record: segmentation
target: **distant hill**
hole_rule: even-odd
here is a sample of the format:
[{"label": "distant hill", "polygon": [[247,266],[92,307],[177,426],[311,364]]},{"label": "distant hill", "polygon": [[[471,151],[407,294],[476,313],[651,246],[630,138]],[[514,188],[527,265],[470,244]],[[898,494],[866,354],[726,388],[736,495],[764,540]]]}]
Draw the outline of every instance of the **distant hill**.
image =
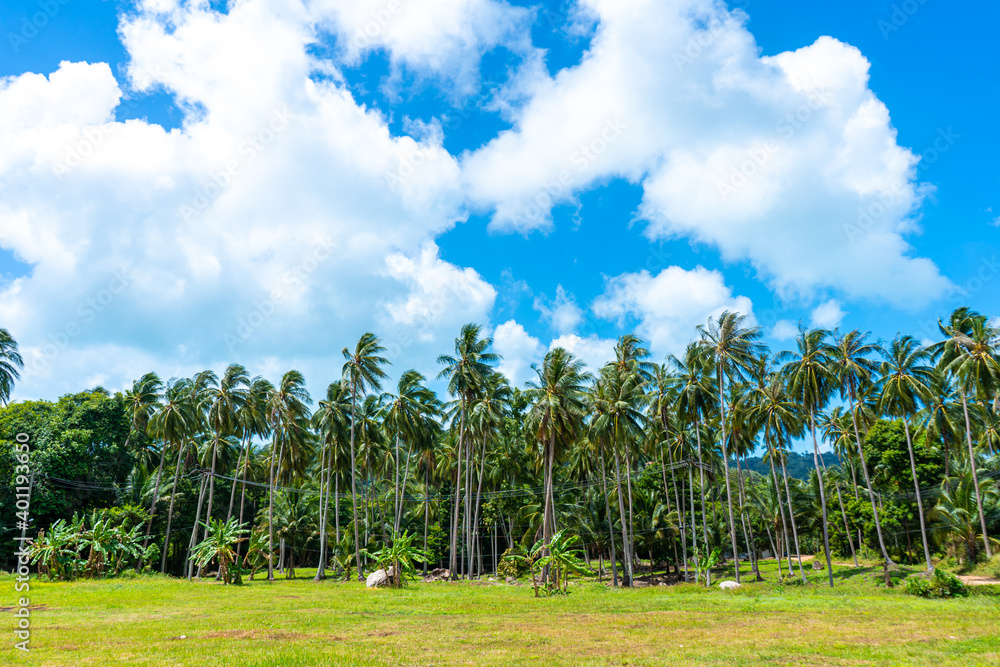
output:
[{"label": "distant hill", "polygon": [[[795,452],[789,452],[786,465],[789,476],[806,481],[810,472],[814,467],[813,454],[803,454]],[[771,475],[769,464],[760,457],[750,457],[745,462],[747,467],[751,470],[767,477]],[[840,465],[839,459],[835,453],[822,453],[823,462],[827,467]]]}]

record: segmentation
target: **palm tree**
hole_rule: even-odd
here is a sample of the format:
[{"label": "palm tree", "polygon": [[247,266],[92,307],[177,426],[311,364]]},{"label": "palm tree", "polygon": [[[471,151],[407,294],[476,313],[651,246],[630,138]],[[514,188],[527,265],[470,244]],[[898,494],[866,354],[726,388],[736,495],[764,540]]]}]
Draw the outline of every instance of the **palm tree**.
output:
[{"label": "palm tree", "polygon": [[642,409],[646,401],[641,376],[628,366],[611,362],[601,369],[592,396],[593,416],[590,427],[590,437],[610,444],[614,458],[616,490],[621,524],[623,555],[624,585],[630,588],[633,584],[633,551],[631,523],[627,515],[628,499],[622,488],[622,459],[625,458],[627,482],[632,478],[628,467],[630,458],[626,446],[623,458],[622,445],[632,440],[638,440],[642,435],[646,419]]},{"label": "palm tree", "polygon": [[921,363],[930,356],[928,351],[922,349],[912,336],[897,336],[886,351],[884,360],[880,367],[881,377],[876,385],[879,395],[879,409],[888,415],[902,420],[906,438],[916,498],[926,565],[929,572],[934,570],[929,548],[920,488],[909,426],[909,417],[917,412],[919,402],[928,396],[930,383],[933,381],[931,368]]},{"label": "palm tree", "polygon": [[[398,382],[396,395],[386,393],[383,398],[388,402],[383,423],[384,429],[395,432],[394,479],[394,534],[398,533],[402,515],[403,489],[407,483],[410,460],[410,450],[419,439],[428,437],[433,431],[431,425],[440,408],[439,403],[433,391],[425,387],[426,378],[414,369],[403,373]],[[405,441],[409,447],[406,457],[406,465],[401,484],[400,477],[400,444]]]},{"label": "palm tree", "polygon": [[[995,511],[1000,505],[1000,493],[993,480],[985,479],[980,482],[978,493],[973,489],[974,482],[970,469],[958,470],[955,477],[946,478],[942,481],[936,506],[929,512],[929,519],[933,522],[930,531],[936,542],[941,543],[955,537],[964,544],[969,562],[974,564],[977,554],[977,542],[982,537],[977,515],[980,502]],[[998,541],[990,537],[995,547]],[[977,494],[982,500],[978,502]]]},{"label": "palm tree", "polygon": [[885,543],[875,496],[862,446],[855,407],[860,389],[871,383],[873,374],[877,368],[877,362],[869,357],[879,351],[879,345],[868,342],[869,334],[854,330],[843,335],[836,336],[834,343],[828,350],[829,366],[839,386],[841,399],[848,398],[857,453],[863,473],[873,514],[879,546],[885,563],[887,567],[892,564]]},{"label": "palm tree", "polygon": [[835,379],[830,370],[829,347],[826,341],[831,332],[823,329],[801,330],[796,339],[797,352],[783,352],[775,359],[779,361],[789,360],[781,371],[788,379],[788,391],[796,397],[807,410],[809,417],[809,429],[812,434],[815,471],[818,479],[819,498],[822,510],[822,528],[830,587],[834,586],[829,540],[827,510],[816,430],[816,413],[823,408],[831,396]]},{"label": "palm tree", "polygon": [[200,430],[202,417],[197,408],[194,383],[187,379],[169,381],[164,394],[162,403],[151,419],[150,426],[156,436],[162,443],[163,452],[154,488],[149,522],[147,526],[147,542],[156,504],[159,498],[159,489],[164,455],[168,448],[175,449],[177,458],[173,481],[167,527],[161,559],[161,573],[165,572],[166,560],[168,552],[174,502],[181,464],[184,458],[184,450],[187,440]]},{"label": "palm tree", "polygon": [[534,367],[538,380],[530,383],[526,395],[533,405],[528,415],[530,429],[543,449],[543,489],[544,501],[543,524],[543,541],[547,546],[556,530],[556,521],[553,503],[553,478],[556,459],[562,449],[577,438],[581,430],[586,411],[585,400],[585,385],[592,377],[584,371],[586,365],[564,349],[557,347],[547,352],[541,368]]},{"label": "palm tree", "polygon": [[[668,357],[668,362],[677,378],[678,388],[676,411],[679,420],[683,423],[693,424],[695,433],[697,462],[699,467],[703,538],[706,554],[709,549],[705,491],[706,487],[705,476],[706,467],[703,458],[701,438],[701,422],[707,418],[711,405],[714,401],[714,387],[712,381],[713,369],[713,358],[708,347],[698,342],[692,342],[687,345],[682,359],[672,356]],[[706,584],[711,585],[711,572],[706,572]]]},{"label": "palm tree", "polygon": [[234,474],[227,520],[232,516],[236,485],[241,473],[242,477],[239,519],[239,525],[243,525],[246,490],[246,484],[250,468],[252,448],[251,443],[254,438],[268,439],[271,433],[267,412],[267,399],[275,388],[271,382],[257,375],[249,384],[247,400],[239,414],[240,430],[242,434],[244,446],[244,453],[242,465],[237,460],[237,470]]},{"label": "palm tree", "polygon": [[349,388],[351,399],[350,441],[353,524],[355,539],[355,557],[359,581],[365,580],[361,563],[357,500],[356,428],[357,397],[367,391],[380,391],[381,383],[387,376],[382,367],[388,364],[388,360],[381,356],[386,350],[381,344],[381,340],[372,333],[366,331],[357,342],[353,353],[346,347],[341,351],[346,361],[342,370],[344,381]]},{"label": "palm tree", "polygon": [[939,322],[939,328],[946,339],[932,347],[933,356],[940,358],[940,366],[947,373],[956,378],[962,402],[969,457],[986,556],[992,559],[992,552],[982,505],[968,406],[968,396],[971,391],[976,399],[992,400],[1000,383],[1000,370],[997,359],[997,350],[1000,345],[1000,330],[988,323],[985,317],[966,308],[961,308],[952,313],[948,326]]},{"label": "palm tree", "polygon": [[0,328],[0,406],[6,406],[16,380],[20,379],[20,371],[24,365],[22,357],[18,349],[18,344],[7,329]]},{"label": "palm tree", "polygon": [[318,407],[313,415],[311,425],[321,439],[320,484],[320,549],[319,562],[314,580],[318,581],[325,578],[326,551],[329,501],[331,493],[331,477],[335,479],[334,484],[336,540],[335,544],[340,542],[339,517],[339,491],[340,469],[338,464],[348,457],[343,456],[341,445],[348,443],[349,439],[351,403],[347,390],[341,381],[333,381],[327,388],[326,398],[318,402]]},{"label": "palm tree", "polygon": [[[780,491],[775,466],[775,459],[780,461],[789,517],[802,582],[806,581],[803,569],[792,496],[789,484],[784,453],[780,447],[791,438],[800,436],[804,427],[800,414],[800,407],[787,392],[785,384],[777,374],[770,373],[753,392],[751,415],[760,425],[780,509],[781,509]],[[792,576],[791,548],[787,548],[789,573]],[[787,526],[783,526],[785,542],[789,547],[793,543],[788,540]],[[784,514],[781,519],[784,525]]]},{"label": "palm tree", "polygon": [[[279,384],[274,387],[267,398],[266,411],[272,434],[269,469],[268,538],[269,555],[274,553],[274,502],[278,481],[283,469],[289,478],[304,470],[307,454],[309,434],[308,428],[309,410],[307,406],[312,403],[302,375],[298,370],[290,370],[283,375]],[[269,556],[267,580],[274,581],[273,558]]]},{"label": "palm tree", "polygon": [[[493,371],[488,377],[470,410],[469,419],[469,428],[474,438],[481,442],[481,451],[473,524],[473,544],[479,557],[479,572],[482,573],[482,551],[479,536],[479,524],[483,483],[489,471],[486,466],[488,455],[492,446],[499,440],[498,436],[509,410],[513,392],[506,377],[501,372]],[[500,467],[494,466],[492,471],[494,478],[499,478],[504,472]],[[469,556],[469,572],[472,568],[472,552]]]},{"label": "palm tree", "polygon": [[716,378],[720,411],[721,439],[726,485],[726,494],[728,513],[728,523],[735,566],[735,580],[740,583],[740,573],[728,462],[725,380],[742,379],[753,358],[760,355],[764,350],[763,346],[759,341],[761,335],[759,326],[745,327],[748,316],[724,310],[717,319],[710,318],[707,326],[699,326],[698,329],[715,362]]},{"label": "palm tree", "polygon": [[464,485],[466,502],[465,517],[469,521],[469,501],[471,476],[466,465],[466,480],[463,486],[462,469],[463,455],[471,459],[466,442],[466,425],[469,406],[492,371],[491,365],[499,361],[501,356],[488,351],[492,343],[492,338],[480,338],[481,328],[474,324],[465,324],[455,342],[455,356],[440,355],[436,361],[445,367],[437,377],[449,379],[448,392],[458,398],[460,415],[455,498],[451,538],[450,568],[453,578],[457,573],[457,542],[459,530],[458,522]]},{"label": "palm tree", "polygon": [[246,369],[240,364],[231,364],[226,369],[221,380],[217,380],[214,373],[209,372],[205,396],[207,403],[207,422],[212,431],[211,458],[206,519],[204,540],[208,540],[208,531],[211,524],[214,498],[214,483],[218,454],[224,440],[242,435],[242,425],[240,421],[240,414],[250,400],[249,386],[250,378]]}]

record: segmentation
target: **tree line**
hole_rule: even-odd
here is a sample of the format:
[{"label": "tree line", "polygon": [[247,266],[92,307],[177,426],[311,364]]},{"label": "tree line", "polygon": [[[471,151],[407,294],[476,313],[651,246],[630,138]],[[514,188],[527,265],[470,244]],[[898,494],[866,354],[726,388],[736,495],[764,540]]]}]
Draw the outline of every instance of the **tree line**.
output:
[{"label": "tree line", "polygon": [[[238,365],[166,381],[149,372],[118,395],[100,389],[64,397],[59,402],[25,401],[2,408],[2,475],[13,478],[13,434],[31,432],[37,467],[32,531],[88,524],[73,514],[113,507],[133,518],[125,528],[134,567],[193,577],[213,559],[196,557],[224,518],[234,539],[244,527],[250,536],[231,556],[252,559],[272,580],[276,569],[293,576],[296,566],[316,567],[315,577],[363,575],[374,550],[413,540],[452,577],[471,578],[502,570],[503,557],[540,543],[542,556],[565,535],[580,537],[589,565],[624,587],[664,563],[680,578],[710,581],[710,559],[735,559],[737,576],[758,575],[758,558],[779,558],[783,576],[805,579],[801,555],[813,553],[825,560],[831,587],[833,557],[926,564],[949,557],[971,562],[992,557],[1000,525],[998,445],[1000,441],[1000,331],[986,316],[962,307],[940,324],[940,340],[926,346],[903,333],[885,343],[864,332],[801,328],[793,349],[772,354],[746,316],[728,311],[708,320],[682,354],[657,362],[634,333],[619,337],[612,362],[592,371],[566,349],[552,348],[524,387],[515,387],[495,368],[500,359],[477,324],[463,326],[450,353],[437,358],[448,397],[438,397],[418,371],[406,371],[387,389],[389,363],[379,337],[368,332],[343,353],[341,372],[314,406],[301,373],[290,369],[275,384]],[[23,364],[11,334],[0,329],[0,395],[5,405]],[[802,480],[788,471],[794,442],[811,449],[812,468]],[[5,517],[14,515],[12,496],[0,497]],[[837,464],[821,454],[821,442],[833,448]]]}]

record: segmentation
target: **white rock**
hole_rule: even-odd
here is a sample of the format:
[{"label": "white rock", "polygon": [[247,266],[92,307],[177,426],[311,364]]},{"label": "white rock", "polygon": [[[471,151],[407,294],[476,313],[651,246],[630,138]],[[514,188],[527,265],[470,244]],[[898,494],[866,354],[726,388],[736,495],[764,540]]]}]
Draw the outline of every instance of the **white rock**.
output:
[{"label": "white rock", "polygon": [[720,582],[719,588],[723,590],[731,590],[740,588],[742,584],[729,580]]},{"label": "white rock", "polygon": [[379,569],[371,573],[366,580],[366,587],[370,588],[386,586],[389,582],[389,578],[385,570]]}]

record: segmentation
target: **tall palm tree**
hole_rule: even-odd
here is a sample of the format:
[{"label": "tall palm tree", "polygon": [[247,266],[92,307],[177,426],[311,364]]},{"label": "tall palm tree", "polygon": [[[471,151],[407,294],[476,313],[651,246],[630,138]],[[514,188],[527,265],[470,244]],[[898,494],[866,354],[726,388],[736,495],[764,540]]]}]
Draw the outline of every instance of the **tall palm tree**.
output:
[{"label": "tall palm tree", "polygon": [[23,359],[18,349],[18,345],[16,341],[7,329],[0,328],[0,406],[7,405],[16,380],[20,379],[20,371],[24,365]]},{"label": "tall palm tree", "polygon": [[[425,386],[426,378],[420,373],[414,370],[408,370],[401,375],[397,384],[397,394],[386,393],[383,398],[388,402],[385,413],[383,423],[385,429],[394,433],[395,450],[393,459],[394,467],[394,534],[398,532],[402,515],[403,493],[408,477],[410,458],[410,451],[417,440],[427,437],[432,431],[430,424],[439,411],[439,402],[434,392]],[[400,466],[401,454],[400,447],[403,442],[407,443],[406,469],[400,482]]]},{"label": "tall palm tree", "polygon": [[278,482],[283,470],[289,478],[304,470],[307,454],[309,435],[308,426],[310,398],[303,375],[298,370],[289,370],[283,375],[279,384],[272,389],[267,398],[266,411],[272,436],[269,467],[268,536],[268,580],[273,582],[274,524],[274,503]]},{"label": "tall palm tree", "polygon": [[529,428],[543,449],[543,492],[544,500],[543,523],[543,543],[547,546],[556,530],[553,500],[553,479],[556,460],[561,451],[579,437],[586,411],[585,398],[586,384],[592,377],[586,372],[584,363],[563,348],[557,347],[547,353],[540,368],[536,366],[537,382],[530,382],[526,395],[533,405],[528,415]]},{"label": "tall palm tree", "polygon": [[356,418],[358,397],[368,391],[380,391],[382,380],[388,376],[382,368],[390,362],[381,356],[385,351],[380,339],[372,333],[366,332],[359,339],[353,352],[345,347],[342,351],[345,360],[342,371],[345,384],[349,387],[351,403],[350,438],[353,523],[355,542],[355,557],[359,581],[363,581],[364,577],[360,554],[358,513],[357,506],[357,462],[355,442],[356,436]]},{"label": "tall palm tree", "polygon": [[631,476],[627,468],[630,459],[627,449],[627,443],[641,438],[646,419],[643,409],[647,399],[644,390],[642,377],[627,366],[611,362],[601,369],[592,396],[593,417],[590,424],[591,438],[609,443],[614,456],[615,480],[621,525],[623,555],[624,585],[630,588],[633,584],[633,549],[631,521],[627,515],[628,500],[627,493],[622,491],[622,458],[626,459],[626,484]]},{"label": "tall palm tree", "polygon": [[[788,511],[800,573],[804,584],[806,580],[803,569],[792,496],[782,447],[790,438],[799,436],[803,431],[804,425],[800,413],[800,407],[787,392],[784,381],[777,374],[771,373],[755,388],[752,400],[751,416],[757,421],[761,428],[780,508],[780,488],[775,467],[775,459],[781,462],[782,476]],[[792,575],[791,548],[788,548],[789,574]],[[786,546],[793,543],[789,541],[786,526],[784,536]]]},{"label": "tall palm tree", "polygon": [[469,446],[466,442],[466,425],[469,407],[492,371],[491,365],[499,361],[502,357],[489,351],[493,338],[480,338],[481,328],[475,324],[465,324],[455,342],[454,355],[440,355],[436,361],[444,367],[437,377],[449,379],[448,392],[459,399],[459,437],[457,451],[457,469],[454,512],[452,522],[450,568],[453,577],[457,575],[457,551],[459,527],[458,523],[464,486],[466,502],[465,517],[469,522],[470,465],[466,463],[464,485],[462,474],[463,456],[470,459]]},{"label": "tall palm tree", "polygon": [[740,583],[740,572],[731,491],[730,476],[728,470],[729,454],[727,445],[726,401],[725,380],[742,379],[753,358],[760,355],[764,350],[764,346],[759,342],[761,335],[760,328],[756,326],[746,326],[748,316],[730,311],[725,311],[716,318],[710,318],[706,326],[699,325],[698,329],[715,362],[716,378],[720,416],[722,453],[723,453],[729,528],[735,566],[735,580]]},{"label": "tall palm tree", "polygon": [[[496,482],[505,472],[498,466],[494,466],[491,472],[486,466],[488,455],[499,440],[499,433],[509,412],[513,392],[506,377],[501,372],[493,371],[488,377],[470,410],[469,425],[472,435],[480,444],[480,462],[473,520],[473,544],[479,557],[479,572],[482,572],[482,557],[479,536],[479,520],[484,480],[489,474]],[[473,553],[469,553],[469,570],[471,573]]]},{"label": "tall palm tree", "polygon": [[876,386],[879,394],[879,408],[883,413],[902,420],[906,438],[915,493],[926,565],[929,572],[934,569],[931,559],[920,488],[909,425],[909,418],[917,412],[920,402],[927,397],[933,380],[931,367],[921,363],[929,357],[929,352],[921,348],[913,337],[900,335],[894,339],[885,353],[885,359],[879,368],[881,376]]},{"label": "tall palm tree", "polygon": [[312,417],[311,425],[321,439],[320,522],[320,547],[319,562],[314,580],[318,581],[325,578],[326,551],[329,501],[331,494],[331,478],[334,478],[336,542],[340,542],[339,527],[339,464],[346,457],[342,456],[341,445],[349,442],[351,403],[349,393],[341,381],[334,381],[328,386],[325,399],[318,402],[318,406]]},{"label": "tall palm tree", "polygon": [[[167,526],[161,560],[161,573],[165,572],[166,560],[168,552],[173,510],[177,484],[188,438],[192,437],[200,430],[202,416],[198,409],[194,382],[187,379],[169,381],[164,393],[163,401],[151,419],[150,427],[155,435],[161,442],[164,454],[168,448],[175,450],[177,458],[173,480]],[[147,526],[147,541],[159,495],[163,458],[161,454],[161,463],[154,486],[149,522]]]},{"label": "tall palm tree", "polygon": [[836,335],[834,342],[828,349],[829,365],[839,387],[841,399],[848,398],[857,453],[863,473],[873,514],[879,546],[885,563],[887,567],[892,564],[885,543],[875,496],[861,441],[856,409],[859,391],[865,386],[870,384],[878,363],[870,357],[879,352],[879,345],[868,342],[869,334],[854,330],[842,335]]},{"label": "tall palm tree", "polygon": [[242,466],[237,461],[237,471],[234,475],[227,521],[232,517],[237,481],[242,473],[241,493],[239,517],[239,525],[243,525],[243,521],[245,505],[246,487],[251,460],[252,449],[252,442],[254,438],[268,439],[271,433],[269,420],[267,414],[267,400],[275,388],[271,382],[257,375],[249,384],[247,400],[239,414],[240,431],[243,437],[244,448]]},{"label": "tall palm tree", "polygon": [[985,316],[964,307],[953,312],[947,326],[939,322],[939,328],[946,339],[932,347],[932,353],[937,358],[942,369],[956,379],[962,402],[969,458],[986,556],[992,559],[992,554],[982,502],[975,454],[973,446],[968,404],[968,397],[970,393],[977,399],[993,400],[1000,385],[1000,370],[997,359],[997,350],[1000,345],[1000,330],[989,324]]},{"label": "tall palm tree", "polygon": [[779,362],[788,360],[781,372],[788,378],[788,391],[799,400],[809,414],[809,427],[813,442],[814,465],[818,481],[819,498],[822,510],[822,528],[830,587],[834,586],[829,539],[827,509],[816,430],[816,413],[824,407],[830,398],[834,388],[835,377],[830,370],[829,347],[826,341],[831,332],[824,329],[801,330],[796,339],[797,351],[780,353],[776,358]]},{"label": "tall palm tree", "polygon": [[208,528],[211,524],[214,498],[214,482],[219,451],[225,440],[240,437],[242,433],[242,425],[240,421],[240,415],[250,399],[250,377],[244,366],[237,364],[231,364],[226,369],[221,379],[217,379],[213,373],[207,378],[209,382],[204,396],[207,403],[207,423],[212,432],[210,473],[204,539],[208,537]]}]

